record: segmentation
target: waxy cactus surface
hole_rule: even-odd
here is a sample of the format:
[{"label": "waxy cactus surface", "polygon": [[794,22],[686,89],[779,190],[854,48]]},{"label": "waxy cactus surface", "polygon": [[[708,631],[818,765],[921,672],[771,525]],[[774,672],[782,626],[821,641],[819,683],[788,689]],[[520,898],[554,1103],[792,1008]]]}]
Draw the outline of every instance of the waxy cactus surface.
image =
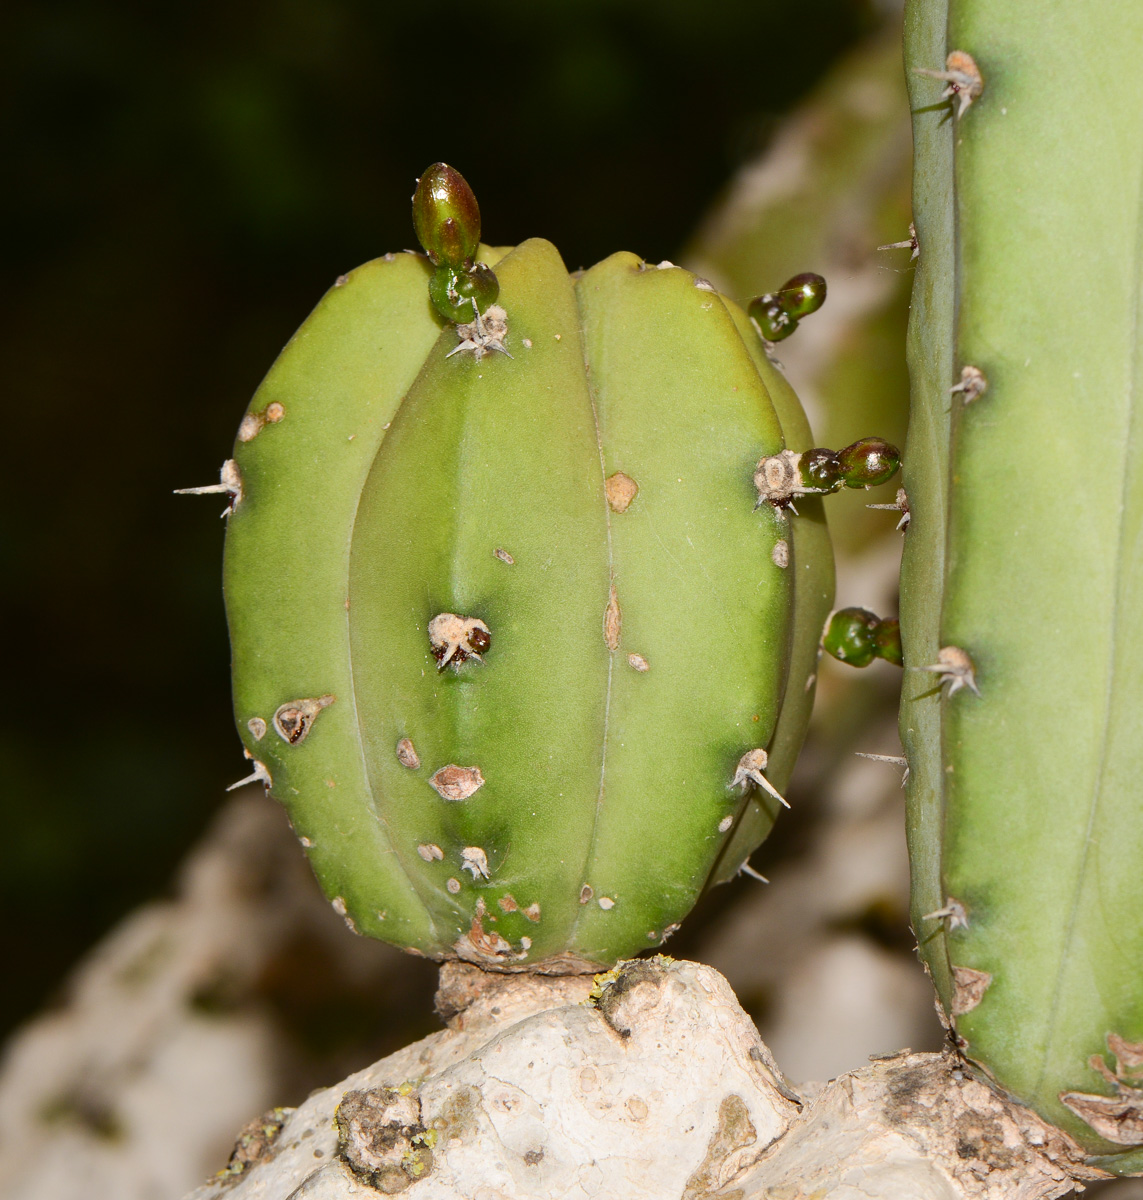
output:
[{"label": "waxy cactus surface", "polygon": [[[247,752],[287,810],[328,897],[354,928],[419,953],[514,970],[581,971],[662,943],[708,883],[731,877],[771,827],[809,715],[820,628],[832,601],[832,560],[819,497],[799,496],[797,514],[758,501],[753,476],[760,458],[813,445],[799,405],[745,314],[687,271],[620,253],[572,277],[552,245],[536,238],[508,251],[479,246],[460,203],[447,211],[461,223],[436,239],[433,258],[389,254],[340,278],[287,346],[253,399],[233,455],[240,486],[229,521],[225,568],[237,721]],[[497,286],[496,305],[465,314],[465,294]]]},{"label": "waxy cactus surface", "polygon": [[906,670],[901,732],[908,759],[914,927],[960,1047],[1006,1090],[1072,1134],[1103,1168],[1125,1173],[1143,1170],[1143,456],[1143,79],[1138,68],[1143,9],[1135,0],[1048,6],[1031,0],[913,0],[907,11],[906,44],[916,143],[915,214],[920,253],[909,334],[913,403],[904,482],[911,514],[902,573],[901,626]]}]

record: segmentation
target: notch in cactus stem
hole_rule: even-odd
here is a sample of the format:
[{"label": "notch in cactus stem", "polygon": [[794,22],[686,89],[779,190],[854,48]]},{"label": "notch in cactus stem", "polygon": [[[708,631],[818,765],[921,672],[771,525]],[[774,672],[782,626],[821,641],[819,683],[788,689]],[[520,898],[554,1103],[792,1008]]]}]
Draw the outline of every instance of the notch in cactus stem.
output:
[{"label": "notch in cactus stem", "polygon": [[451,613],[440,613],[430,621],[427,630],[433,655],[438,665],[438,670],[442,670],[451,663],[457,669],[470,658],[483,663],[482,655],[491,647],[491,633],[487,625],[478,618],[466,617]]},{"label": "notch in cactus stem", "polygon": [[960,381],[949,390],[950,394],[962,393],[965,405],[974,401],[984,394],[988,387],[988,382],[986,377],[980,369],[971,365],[967,365],[962,368]]},{"label": "notch in cactus stem", "polygon": [[226,518],[236,509],[243,497],[243,487],[241,475],[237,463],[234,459],[226,459],[220,471],[220,483],[189,488],[175,489],[173,494],[182,495],[197,495],[226,494],[231,498],[221,515]]},{"label": "notch in cactus stem", "polygon": [[919,242],[914,222],[909,223],[909,239],[877,246],[877,250],[900,249],[908,248],[911,250],[910,263],[919,258]]},{"label": "notch in cactus stem", "polygon": [[914,67],[914,73],[945,81],[948,85],[941,95],[953,102],[956,120],[960,120],[973,102],[980,97],[984,88],[983,78],[972,56],[964,51],[954,50],[947,55],[945,70],[941,71]]},{"label": "notch in cactus stem", "polygon": [[758,748],[746,752],[740,759],[737,765],[735,774],[729,786],[730,788],[740,787],[744,789],[751,784],[763,789],[776,799],[786,808],[790,808],[788,801],[780,794],[763,774],[768,764],[768,755],[764,749]]},{"label": "notch in cactus stem", "polygon": [[472,352],[475,361],[479,362],[488,352],[495,351],[509,358],[513,357],[504,344],[508,329],[506,311],[498,305],[493,305],[482,314],[473,302],[474,317],[470,323],[456,325],[456,333],[460,343],[445,356],[450,358],[458,353]]},{"label": "notch in cactus stem", "polygon": [[776,342],[784,339],[794,332],[800,320],[818,310],[826,300],[827,285],[823,276],[808,272],[794,276],[775,292],[762,295],[752,300],[748,307],[748,314],[763,338],[769,342]]},{"label": "notch in cactus stem", "polygon": [[945,646],[938,651],[938,662],[932,665],[920,666],[912,669],[938,674],[938,687],[948,684],[947,696],[951,697],[965,687],[978,697],[981,695],[975,679],[975,667],[972,659],[963,649],[953,646]]},{"label": "notch in cactus stem", "polygon": [[963,904],[958,900],[952,897],[947,897],[944,907],[922,915],[922,920],[937,920],[945,923],[947,931],[951,932],[958,928],[969,929],[969,924],[967,912]]},{"label": "notch in cactus stem", "polygon": [[911,519],[911,512],[907,494],[904,488],[898,488],[896,494],[894,502],[887,504],[870,504],[865,506],[870,509],[877,510],[897,511],[902,514],[896,526],[896,530],[903,533],[907,530]]},{"label": "notch in cactus stem", "polygon": [[265,764],[253,758],[248,751],[244,751],[245,755],[253,764],[253,770],[251,774],[237,781],[226,788],[228,792],[260,781],[267,790],[273,786],[273,781]]},{"label": "notch in cactus stem", "polygon": [[828,619],[822,636],[822,646],[825,651],[838,660],[854,667],[865,667],[878,657],[899,666],[903,664],[899,622],[892,618],[882,620],[870,611],[855,606],[835,611]]}]

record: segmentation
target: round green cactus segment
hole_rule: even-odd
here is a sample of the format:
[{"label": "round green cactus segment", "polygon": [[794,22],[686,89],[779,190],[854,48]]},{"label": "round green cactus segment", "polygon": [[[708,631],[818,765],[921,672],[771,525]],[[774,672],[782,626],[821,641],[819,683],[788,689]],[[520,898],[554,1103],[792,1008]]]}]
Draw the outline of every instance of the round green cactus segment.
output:
[{"label": "round green cactus segment", "polygon": [[746,317],[691,274],[616,255],[573,282],[553,246],[531,240],[495,260],[503,305],[486,312],[487,328],[442,326],[429,303],[430,264],[411,255],[383,264],[401,284],[367,294],[358,286],[375,264],[348,277],[358,305],[318,311],[292,342],[256,399],[257,435],[237,450],[247,489],[232,519],[227,568],[239,725],[302,836],[328,895],[356,928],[433,957],[459,957],[503,969],[588,969],[661,942],[723,865],[728,844],[742,861],[767,831],[779,800],[771,777],[786,779],[808,715],[823,582],[833,568],[816,500],[794,535],[789,516],[768,506],[755,512],[752,473],[759,457],[811,439],[793,394],[774,371]]},{"label": "round green cactus segment", "polygon": [[[345,606],[348,585],[349,541],[328,536],[331,526],[351,529],[360,491],[390,421],[441,331],[427,298],[428,264],[416,256],[398,255],[368,263],[338,281],[287,345],[253,399],[234,452],[244,491],[229,520],[224,582],[233,655],[236,718],[247,752],[269,772],[273,792],[286,806],[327,893],[353,909],[361,929],[411,941],[428,936],[428,921],[395,857],[385,829],[372,818],[355,714]],[[281,706],[334,697],[310,716],[302,738],[292,745],[277,732],[274,717]]]},{"label": "round green cactus segment", "polygon": [[609,513],[609,564],[622,622],[612,655],[605,768],[588,883],[597,899],[584,908],[579,928],[584,945],[619,946],[611,930],[628,925],[625,909],[638,914],[635,932],[645,945],[686,912],[703,887],[724,833],[744,804],[741,792],[729,788],[742,754],[770,744],[786,673],[792,594],[789,571],[775,564],[774,549],[787,527],[773,512],[752,512],[751,455],[782,449],[782,430],[770,397],[723,301],[680,268],[650,269],[632,255],[618,253],[584,274],[577,287],[606,477],[621,472],[638,483],[638,497],[626,511]]},{"label": "round green cactus segment", "polygon": [[[945,188],[956,217],[947,224],[955,300],[932,323],[915,316],[919,349],[941,354],[948,372],[924,399],[931,426],[952,419],[950,474],[917,488],[905,477],[913,510],[908,542],[933,514],[915,502],[948,503],[943,609],[902,600],[909,665],[932,666],[932,646],[960,648],[972,658],[978,690],[945,688],[941,782],[913,761],[912,786],[943,791],[942,906],[956,917],[931,917],[917,928],[930,954],[944,958],[942,994],[968,1050],[1003,1087],[1069,1132],[1107,1167],[1116,1170],[1114,1151],[1137,1147],[1121,1168],[1137,1171],[1143,1096],[1125,1072],[1119,1085],[1090,1067],[1095,1055],[1115,1074],[1114,1039],[1143,1042],[1143,819],[1141,815],[1143,632],[1135,615],[1143,608],[1143,337],[1143,86],[1134,59],[1143,38],[1143,9],[1128,0],[1050,14],[1030,0],[956,0],[948,6],[948,30],[913,67],[941,69],[950,50],[970,52],[985,86],[942,132]],[[1098,489],[1075,491],[1039,465],[1088,455],[1100,461]],[[913,86],[915,122],[936,124],[939,84],[923,76]],[[975,368],[988,388],[963,389],[967,367]],[[1066,638],[1066,654],[1045,652],[1045,636]],[[919,219],[922,264],[932,241]]]}]

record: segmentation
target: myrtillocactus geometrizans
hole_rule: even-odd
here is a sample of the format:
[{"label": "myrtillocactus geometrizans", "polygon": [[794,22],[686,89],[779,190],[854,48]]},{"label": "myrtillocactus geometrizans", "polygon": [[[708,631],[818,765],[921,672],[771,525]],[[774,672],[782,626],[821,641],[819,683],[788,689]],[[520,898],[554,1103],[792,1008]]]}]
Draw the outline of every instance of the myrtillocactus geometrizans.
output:
[{"label": "myrtillocactus geometrizans", "polygon": [[438,163],[418,187],[414,220],[428,255],[389,254],[341,277],[289,343],[253,399],[234,453],[225,574],[238,726],[257,773],[285,805],[327,895],[353,928],[422,954],[513,970],[588,970],[663,942],[706,885],[732,877],[771,827],[809,716],[821,627],[833,597],[831,552],[818,489],[799,490],[797,513],[758,500],[753,478],[761,460],[813,444],[802,410],[746,314],[688,271],[622,254],[570,276],[553,245],[535,238],[509,251],[480,246],[477,205],[458,174]]}]

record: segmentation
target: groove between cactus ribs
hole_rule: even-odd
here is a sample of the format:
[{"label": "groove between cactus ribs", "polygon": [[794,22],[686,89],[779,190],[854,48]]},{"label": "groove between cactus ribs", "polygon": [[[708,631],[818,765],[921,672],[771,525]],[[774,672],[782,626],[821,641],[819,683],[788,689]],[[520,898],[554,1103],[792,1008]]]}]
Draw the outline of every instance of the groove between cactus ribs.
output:
[{"label": "groove between cactus ribs", "polygon": [[1143,293],[1143,184],[1142,180],[1137,183],[1136,221],[1134,249],[1134,285],[1129,326],[1128,352],[1132,366],[1125,398],[1126,412],[1123,461],[1118,490],[1116,580],[1113,603],[1109,617],[1108,662],[1100,748],[1089,806],[1082,853],[1058,963],[1046,1028],[1045,1047],[1035,1085],[1035,1095],[1041,1096],[1064,987],[1063,977],[1073,944],[1083,888],[1089,869],[1093,845],[1092,831],[1103,797],[1107,759],[1111,748],[1112,713],[1115,703],[1119,658],[1117,651],[1121,621],[1125,605],[1124,588],[1125,564],[1130,564],[1130,549],[1126,544],[1128,522],[1125,517],[1132,470],[1132,449],[1139,434],[1137,398],[1140,392],[1140,375],[1143,368],[1143,341],[1140,337],[1140,297]]},{"label": "groove between cactus ribs", "polygon": [[[346,654],[349,684],[348,702],[352,712],[352,727],[354,731],[354,740],[359,758],[361,775],[370,803],[370,808],[374,817],[385,829],[389,852],[396,857],[411,888],[420,901],[428,918],[433,937],[439,941],[440,935],[431,907],[422,898],[413,873],[409,871],[397,849],[396,840],[382,806],[378,804],[361,734],[362,725],[358,708],[354,655],[350,652]],[[350,564],[363,491],[359,488],[347,532],[344,580],[346,597],[349,593]],[[350,609],[347,602],[344,612],[345,642],[347,648],[352,646],[352,632],[350,626]]]},{"label": "groove between cactus ribs", "polygon": [[[583,879],[587,884],[594,857],[599,821],[605,794],[614,667],[617,650],[609,650],[603,721],[599,784],[591,830],[584,860]],[[576,300],[581,319],[581,341],[584,353],[584,366],[600,467],[600,498],[604,506],[607,562],[609,583],[614,587],[614,564],[612,540],[611,512],[606,495],[606,466],[595,394],[590,365],[587,359],[587,337],[577,294]],[[569,944],[574,945],[586,906],[580,905],[573,920]]]}]

